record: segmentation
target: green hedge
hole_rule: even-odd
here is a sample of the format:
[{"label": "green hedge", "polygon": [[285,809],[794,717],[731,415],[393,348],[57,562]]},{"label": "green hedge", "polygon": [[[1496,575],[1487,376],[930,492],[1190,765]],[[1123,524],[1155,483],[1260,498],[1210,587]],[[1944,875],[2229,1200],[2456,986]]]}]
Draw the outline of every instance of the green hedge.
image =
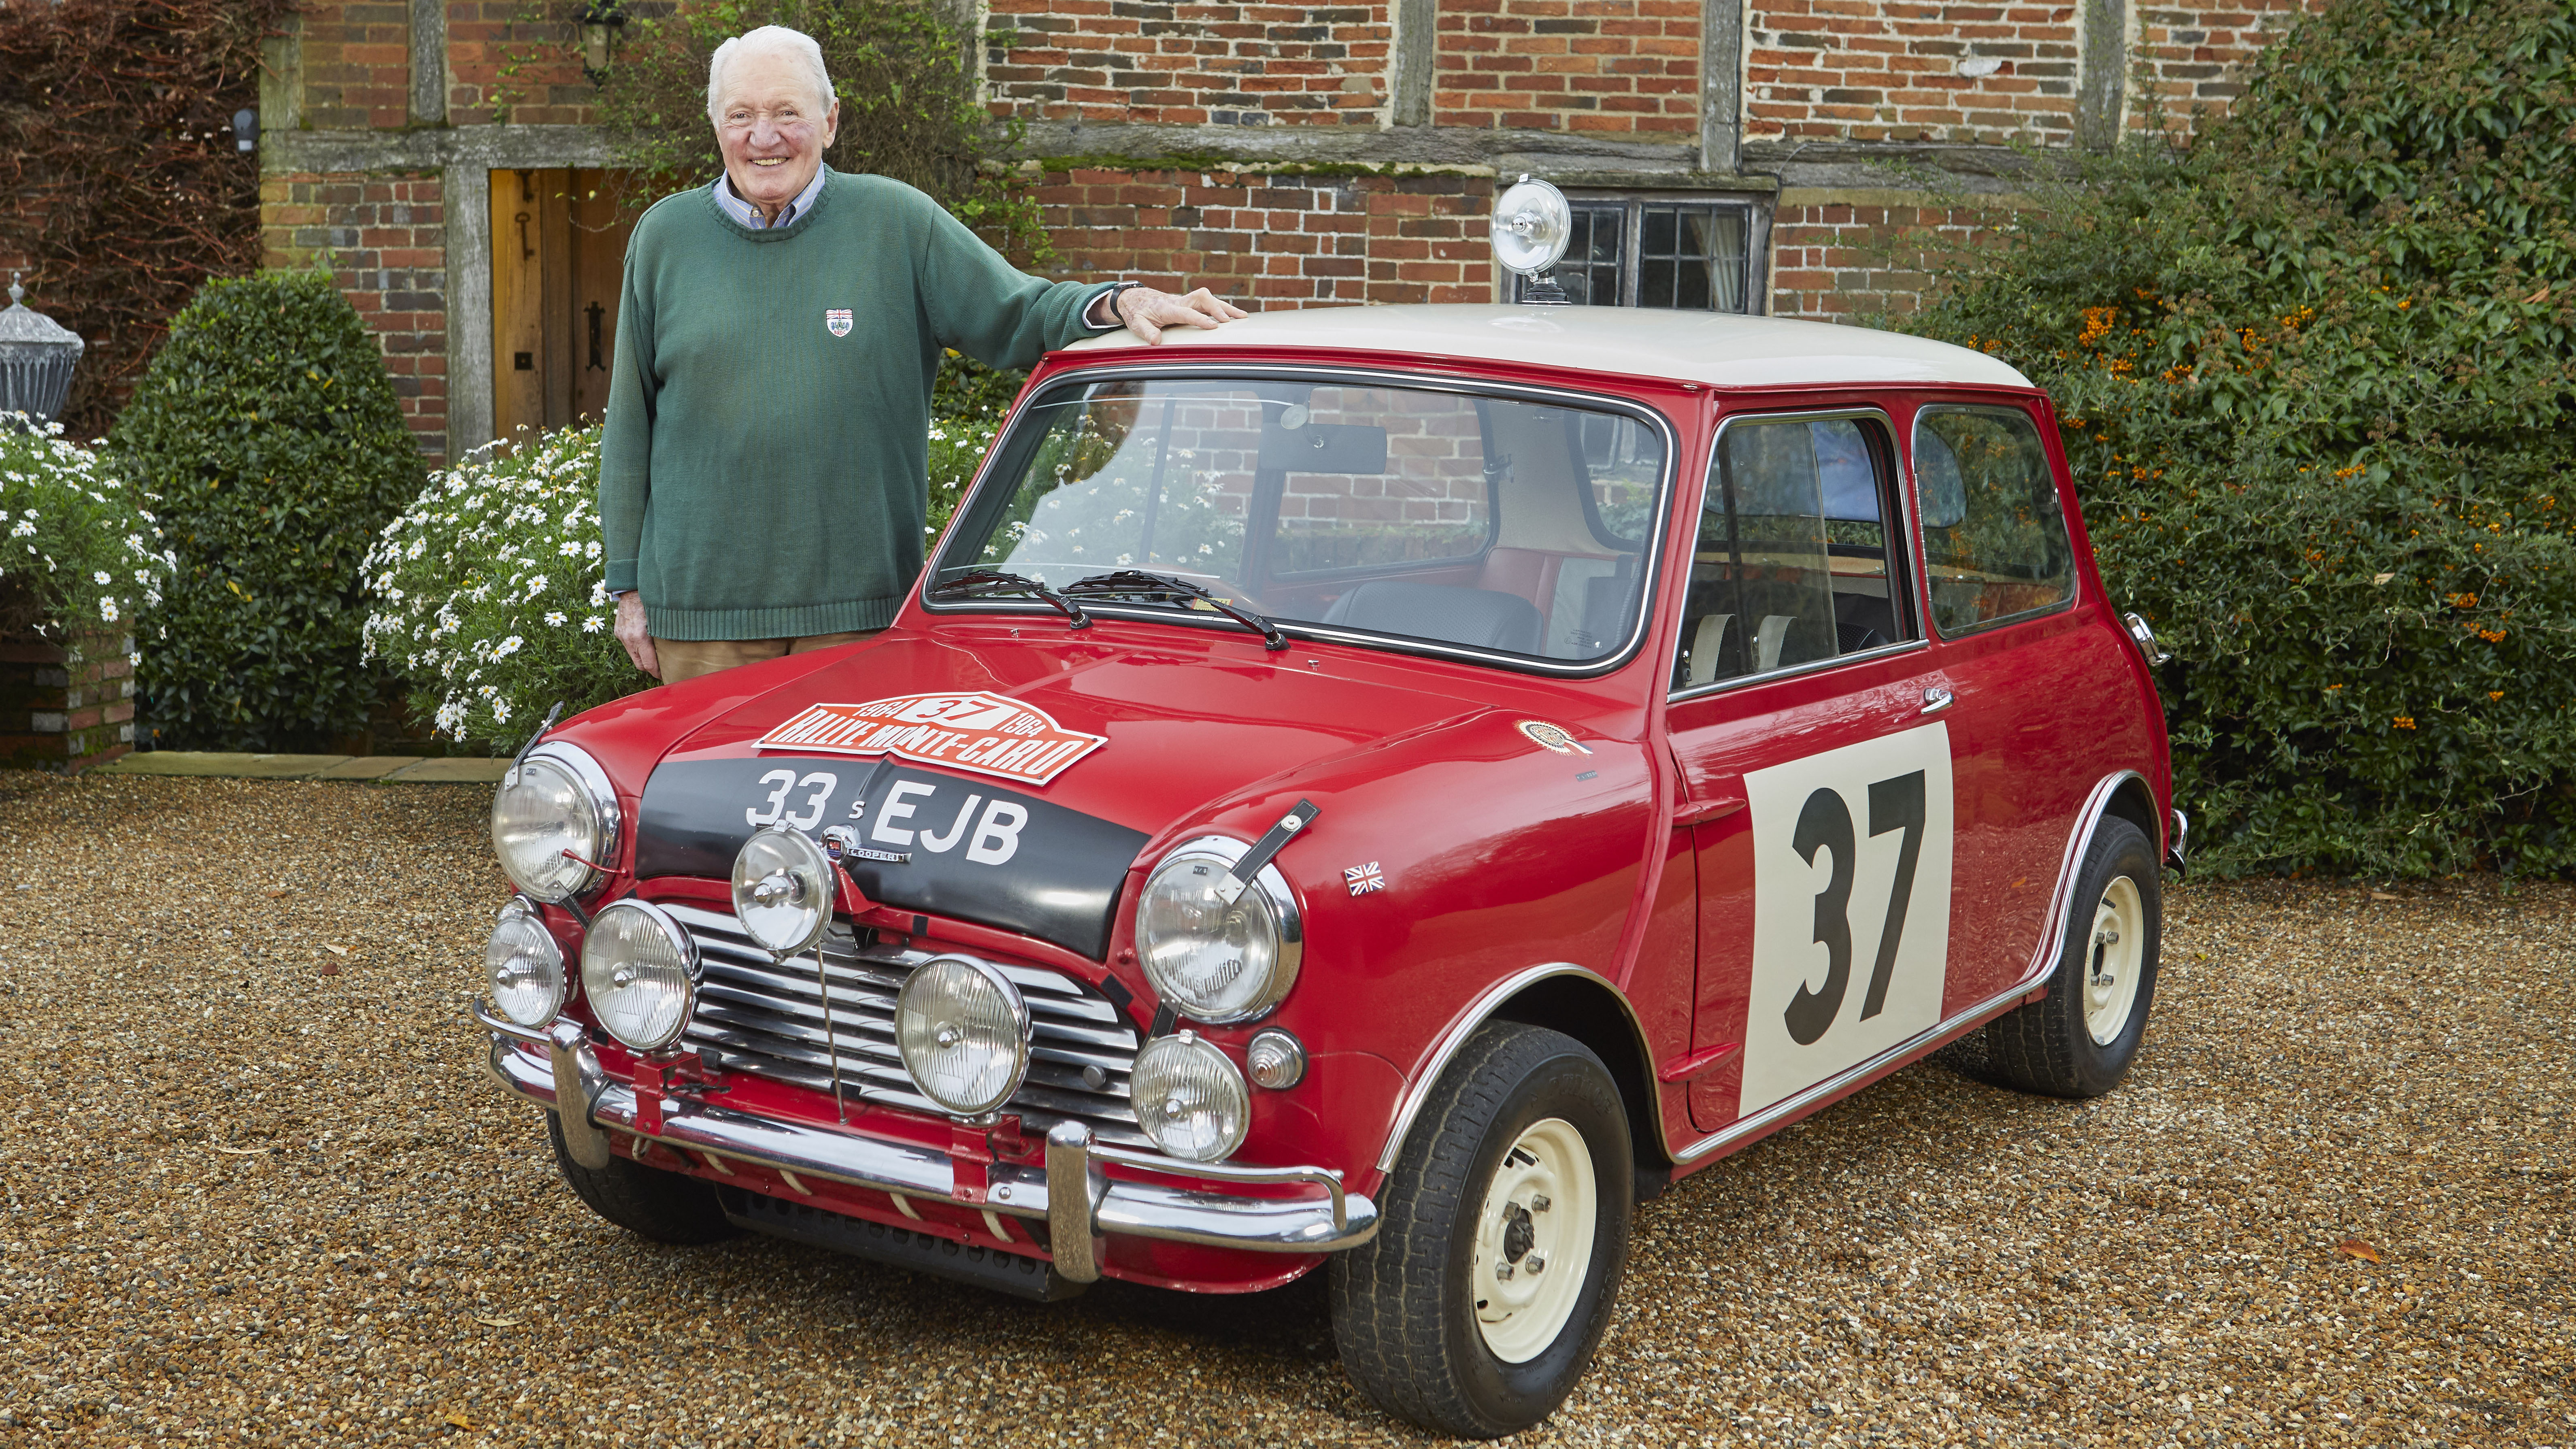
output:
[{"label": "green hedge", "polygon": [[1946,292],[1905,327],[1988,350],[2021,368],[2055,396],[2092,536],[2116,602],[2146,614],[2177,659],[2163,671],[2181,803],[2195,814],[2202,859],[2215,869],[2431,874],[2481,865],[2559,874],[2576,859],[2576,291],[2576,9],[2529,0],[2346,0],[2301,23],[2261,59],[2240,107],[2184,152],[2152,146],[2095,164],[2007,226],[2007,246],[1957,254]]},{"label": "green hedge", "polygon": [[109,440],[120,468],[154,495],[177,572],[153,618],[139,673],[146,714],[166,746],[268,751],[328,745],[364,732],[381,691],[381,678],[363,658],[361,627],[368,611],[359,563],[385,522],[422,486],[423,464],[399,411],[377,344],[327,273],[274,273],[210,282],[180,314]]}]

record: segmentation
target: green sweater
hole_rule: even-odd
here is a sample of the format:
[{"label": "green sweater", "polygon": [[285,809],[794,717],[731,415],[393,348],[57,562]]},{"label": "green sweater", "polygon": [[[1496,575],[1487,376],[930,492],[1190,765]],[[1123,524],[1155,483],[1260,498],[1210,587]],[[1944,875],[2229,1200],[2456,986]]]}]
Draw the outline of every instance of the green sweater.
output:
[{"label": "green sweater", "polygon": [[1081,316],[1105,284],[1049,283],[1017,271],[930,198],[889,178],[829,173],[810,210],[777,230],[748,230],[724,215],[707,187],[664,198],[638,222],[628,246],[600,468],[599,504],[609,589],[640,589],[652,635],[677,640],[789,638],[887,627],[923,563],[930,391],[944,346],[1002,368],[1029,367],[1049,350],[1096,331]]}]

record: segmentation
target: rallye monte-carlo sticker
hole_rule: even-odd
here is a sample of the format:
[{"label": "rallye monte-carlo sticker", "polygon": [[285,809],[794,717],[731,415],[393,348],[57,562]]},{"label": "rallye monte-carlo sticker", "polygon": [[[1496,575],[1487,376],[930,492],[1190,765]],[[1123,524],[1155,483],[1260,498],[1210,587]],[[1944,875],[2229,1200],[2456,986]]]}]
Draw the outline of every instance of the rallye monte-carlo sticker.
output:
[{"label": "rallye monte-carlo sticker", "polygon": [[1106,737],[1063,729],[1043,710],[988,693],[916,693],[857,704],[817,703],[772,730],[755,747],[861,755],[893,754],[903,758],[1043,786],[1105,741]]},{"label": "rallye monte-carlo sticker", "polygon": [[1117,823],[984,782],[896,765],[839,758],[767,756],[762,758],[665,762],[648,777],[639,810],[636,863],[638,877],[682,875],[725,880],[744,840],[755,830],[774,823],[815,835],[846,826],[861,849],[842,851],[842,864],[868,899],[898,909],[937,914],[1035,936],[1099,960],[1104,955],[1123,878],[1149,837]]}]

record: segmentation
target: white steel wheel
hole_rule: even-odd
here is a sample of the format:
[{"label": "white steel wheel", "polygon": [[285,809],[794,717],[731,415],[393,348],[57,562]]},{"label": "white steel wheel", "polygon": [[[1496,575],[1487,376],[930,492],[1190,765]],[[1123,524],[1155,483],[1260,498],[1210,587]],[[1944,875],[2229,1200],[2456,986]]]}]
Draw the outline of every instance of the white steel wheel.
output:
[{"label": "white steel wheel", "polygon": [[2082,989],[2085,1026],[2094,1043],[2106,1046],[2118,1040],[2127,1029],[2144,972],[2146,942],[2145,907],[2134,879],[2123,874],[2110,882],[2098,900],[2085,961],[2085,978]]},{"label": "white steel wheel", "polygon": [[1551,1117],[1528,1126],[1504,1155],[1487,1187],[1477,1220],[1471,1271],[1477,1326],[1490,1352],[1506,1363],[1525,1363],[1555,1343],[1577,1306],[1592,1255],[1599,1196],[1592,1157],[1578,1128],[1563,1118]]}]

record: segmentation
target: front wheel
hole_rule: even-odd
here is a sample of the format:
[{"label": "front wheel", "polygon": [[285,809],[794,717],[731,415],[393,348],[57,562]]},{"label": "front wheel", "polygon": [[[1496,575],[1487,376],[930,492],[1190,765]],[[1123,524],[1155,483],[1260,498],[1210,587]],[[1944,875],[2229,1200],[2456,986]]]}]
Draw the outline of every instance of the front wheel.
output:
[{"label": "front wheel", "polygon": [[607,1221],[656,1243],[697,1246],[734,1236],[738,1231],[726,1216],[713,1187],[688,1175],[648,1167],[623,1157],[612,1157],[604,1169],[587,1169],[573,1159],[558,1115],[550,1109],[546,1114],[548,1136],[562,1177],[582,1202]]},{"label": "front wheel", "polygon": [[1984,1027],[1985,1054],[1991,1075],[2022,1091],[2068,1098],[2090,1098],[2108,1092],[2123,1079],[2140,1046],[2153,999],[2160,959],[2161,865],[2148,837],[2133,823],[2112,815],[2101,820],[2087,849],[2067,921],[2064,948],[2043,1000],[2017,1008]]},{"label": "front wheel", "polygon": [[1617,1085],[1594,1052],[1562,1033],[1512,1022],[1480,1027],[1440,1079],[1381,1195],[1381,1230],[1370,1243],[1331,1260],[1332,1315],[1342,1362],[1360,1388],[1385,1410],[1429,1428],[1463,1437],[1494,1438],[1532,1426],[1554,1411],[1586,1369],[1609,1320],[1627,1251],[1635,1179],[1628,1123]]}]

